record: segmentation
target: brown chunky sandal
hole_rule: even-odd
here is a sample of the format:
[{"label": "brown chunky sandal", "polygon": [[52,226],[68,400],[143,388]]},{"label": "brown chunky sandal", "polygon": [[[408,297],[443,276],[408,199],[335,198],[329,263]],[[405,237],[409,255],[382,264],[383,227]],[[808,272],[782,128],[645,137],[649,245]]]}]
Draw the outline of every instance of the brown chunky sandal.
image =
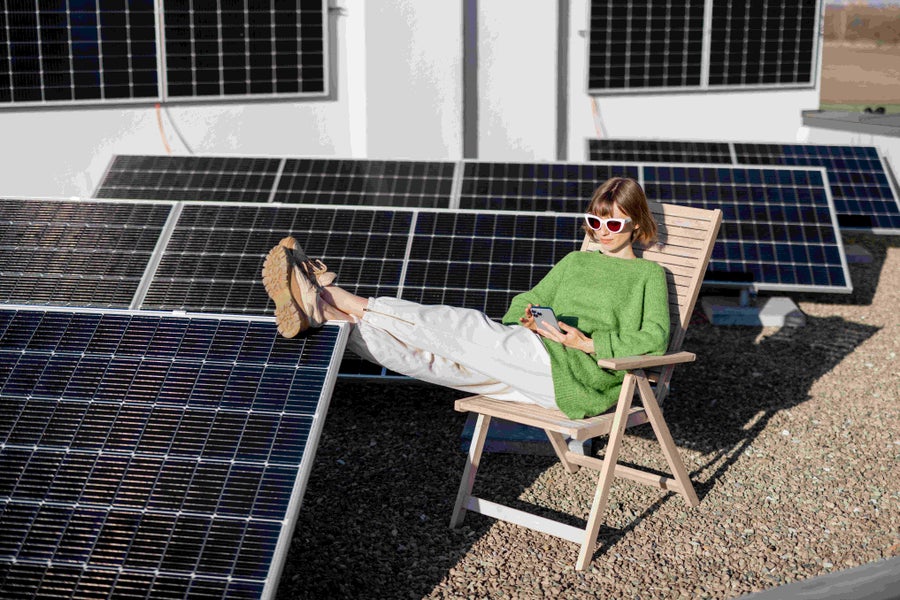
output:
[{"label": "brown chunky sandal", "polygon": [[292,338],[310,327],[309,320],[300,307],[292,294],[292,287],[294,276],[294,268],[293,261],[286,247],[279,245],[271,249],[267,255],[262,270],[262,280],[267,293],[275,303],[275,315],[277,328],[280,334],[287,338]]}]

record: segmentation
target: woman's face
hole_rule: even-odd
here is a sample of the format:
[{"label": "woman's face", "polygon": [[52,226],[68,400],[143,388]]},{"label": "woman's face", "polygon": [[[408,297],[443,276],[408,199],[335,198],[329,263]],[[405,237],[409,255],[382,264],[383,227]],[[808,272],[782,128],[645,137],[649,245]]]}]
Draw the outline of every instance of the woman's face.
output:
[{"label": "woman's face", "polygon": [[[627,222],[620,231],[614,233],[609,230],[606,224],[601,225],[600,229],[594,232],[595,239],[600,243],[604,254],[615,256],[634,256],[631,248],[632,238],[632,234],[635,228],[634,222]],[[617,203],[613,203],[613,214],[600,218],[629,218],[628,214],[621,210]]]}]

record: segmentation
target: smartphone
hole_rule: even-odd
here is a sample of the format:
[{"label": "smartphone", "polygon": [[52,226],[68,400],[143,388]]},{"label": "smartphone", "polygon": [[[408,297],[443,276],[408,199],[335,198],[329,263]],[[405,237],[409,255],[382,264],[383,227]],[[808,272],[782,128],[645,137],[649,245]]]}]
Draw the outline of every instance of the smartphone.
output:
[{"label": "smartphone", "polygon": [[561,330],[558,325],[558,321],[552,308],[543,306],[531,306],[531,313],[535,320],[535,324],[539,329],[541,327],[541,323],[547,323],[551,329],[561,332]]}]

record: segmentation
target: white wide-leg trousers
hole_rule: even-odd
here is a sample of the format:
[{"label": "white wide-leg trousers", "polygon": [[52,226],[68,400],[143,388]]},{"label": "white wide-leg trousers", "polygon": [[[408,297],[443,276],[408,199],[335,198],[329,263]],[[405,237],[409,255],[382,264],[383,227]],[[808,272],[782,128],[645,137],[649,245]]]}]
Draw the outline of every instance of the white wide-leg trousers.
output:
[{"label": "white wide-leg trousers", "polygon": [[495,399],[530,403],[549,408],[556,408],[549,355],[537,335],[520,325],[508,326],[495,322],[479,311],[442,305],[425,305],[389,297],[370,298],[363,316],[352,329],[348,343],[349,348],[365,359],[407,376],[474,394],[484,395]]}]

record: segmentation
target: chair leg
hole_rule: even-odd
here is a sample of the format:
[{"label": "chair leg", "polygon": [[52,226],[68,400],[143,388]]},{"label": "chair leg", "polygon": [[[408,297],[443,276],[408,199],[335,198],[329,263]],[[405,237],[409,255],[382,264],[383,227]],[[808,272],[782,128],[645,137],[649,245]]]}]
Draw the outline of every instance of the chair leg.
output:
[{"label": "chair leg", "polygon": [[640,369],[636,371],[638,389],[642,400],[643,406],[656,435],[674,478],[682,488],[683,494],[688,505],[692,507],[699,505],[699,500],[688,474],[683,461],[677,449],[646,376]]},{"label": "chair leg", "polygon": [[476,474],[479,464],[491,419],[490,415],[479,414],[474,429],[465,467],[462,476],[454,509],[451,518],[450,527],[454,529],[460,525],[464,519],[467,511],[466,506],[472,491]]},{"label": "chair leg", "polygon": [[577,465],[569,461],[566,453],[569,451],[563,435],[557,432],[549,430],[544,430],[549,439],[557,456],[566,470],[570,473],[574,473],[578,471],[580,467]]},{"label": "chair leg", "polygon": [[635,377],[629,373],[624,379],[608,440],[594,498],[585,531],[585,535],[576,564],[576,570],[584,570],[591,561],[595,547],[600,524],[600,517],[605,511],[606,506],[624,431],[632,401],[635,388]]}]

